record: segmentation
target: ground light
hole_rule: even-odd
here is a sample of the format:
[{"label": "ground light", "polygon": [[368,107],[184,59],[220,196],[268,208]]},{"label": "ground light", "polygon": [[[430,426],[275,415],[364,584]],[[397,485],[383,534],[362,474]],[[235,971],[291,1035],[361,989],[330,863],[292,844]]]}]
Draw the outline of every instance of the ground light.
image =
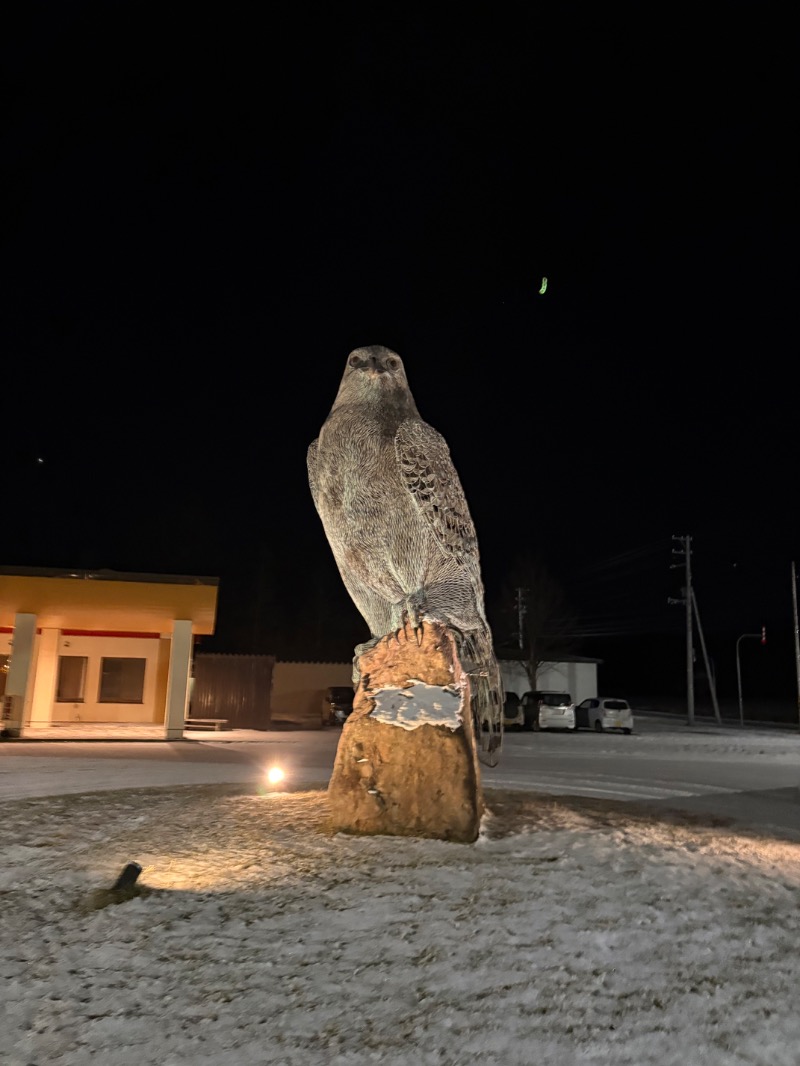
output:
[{"label": "ground light", "polygon": [[266,774],[266,780],[268,784],[273,785],[279,784],[283,781],[285,776],[284,772],[280,767],[272,766],[267,769]]}]

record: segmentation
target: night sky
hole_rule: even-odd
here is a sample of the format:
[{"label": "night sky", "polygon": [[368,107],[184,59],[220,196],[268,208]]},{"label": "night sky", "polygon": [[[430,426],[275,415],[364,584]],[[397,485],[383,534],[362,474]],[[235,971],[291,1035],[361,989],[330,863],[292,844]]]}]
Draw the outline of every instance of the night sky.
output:
[{"label": "night sky", "polygon": [[491,622],[500,641],[509,625],[502,597],[516,556],[537,555],[563,587],[580,622],[582,654],[615,658],[621,640],[651,656],[683,633],[673,536],[692,535],[694,588],[707,634],[722,659],[738,635],[769,625],[772,671],[789,685],[794,675],[790,566],[800,553],[796,499],[796,364],[797,184],[794,36],[780,5],[731,5],[715,23],[677,9],[544,6],[469,15],[463,5],[438,14],[391,6],[297,5],[264,18],[264,7],[65,2],[21,5],[0,38],[3,95],[0,278],[4,483],[0,564],[219,576],[219,628],[208,649],[347,659],[366,630],[342,585],[309,494],[304,455],[331,406],[350,349],[382,343],[401,353],[419,410],[447,439],[477,528]]}]

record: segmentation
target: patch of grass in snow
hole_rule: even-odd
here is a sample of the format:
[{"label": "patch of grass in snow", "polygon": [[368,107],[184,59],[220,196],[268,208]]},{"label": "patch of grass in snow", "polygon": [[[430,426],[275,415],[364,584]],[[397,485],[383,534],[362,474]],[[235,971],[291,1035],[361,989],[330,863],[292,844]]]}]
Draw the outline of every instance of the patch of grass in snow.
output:
[{"label": "patch of grass in snow", "polygon": [[121,904],[137,897],[146,897],[152,894],[154,890],[145,886],[137,883],[120,889],[98,888],[76,901],[75,908],[79,913],[85,915],[104,908]]}]

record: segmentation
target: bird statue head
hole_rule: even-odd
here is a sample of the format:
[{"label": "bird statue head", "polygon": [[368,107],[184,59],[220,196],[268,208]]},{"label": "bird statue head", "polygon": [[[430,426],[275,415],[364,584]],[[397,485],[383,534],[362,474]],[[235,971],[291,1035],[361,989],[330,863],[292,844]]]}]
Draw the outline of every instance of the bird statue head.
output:
[{"label": "bird statue head", "polygon": [[418,416],[418,412],[409,388],[402,359],[396,352],[382,345],[374,345],[355,349],[349,354],[334,405],[357,403],[379,404],[400,407]]}]

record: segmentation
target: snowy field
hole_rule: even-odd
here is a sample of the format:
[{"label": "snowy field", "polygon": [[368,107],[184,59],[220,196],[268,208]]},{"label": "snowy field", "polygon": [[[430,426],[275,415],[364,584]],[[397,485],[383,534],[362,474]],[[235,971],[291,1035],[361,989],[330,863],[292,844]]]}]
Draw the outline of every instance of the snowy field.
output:
[{"label": "snowy field", "polygon": [[[800,828],[761,835],[731,820],[647,809],[637,804],[487,789],[488,812],[476,845],[414,839],[348,837],[327,832],[324,789],[271,793],[250,782],[141,788],[9,801],[0,805],[0,976],[0,1060],[4,1065],[193,1066],[200,1064],[319,1066],[486,1064],[490,1066],[798,1066],[800,1050]],[[140,896],[116,903],[106,891],[129,859],[141,863]],[[765,758],[771,745],[762,737],[742,738],[736,747],[751,742]],[[799,743],[795,737],[773,742],[777,759]]]}]

